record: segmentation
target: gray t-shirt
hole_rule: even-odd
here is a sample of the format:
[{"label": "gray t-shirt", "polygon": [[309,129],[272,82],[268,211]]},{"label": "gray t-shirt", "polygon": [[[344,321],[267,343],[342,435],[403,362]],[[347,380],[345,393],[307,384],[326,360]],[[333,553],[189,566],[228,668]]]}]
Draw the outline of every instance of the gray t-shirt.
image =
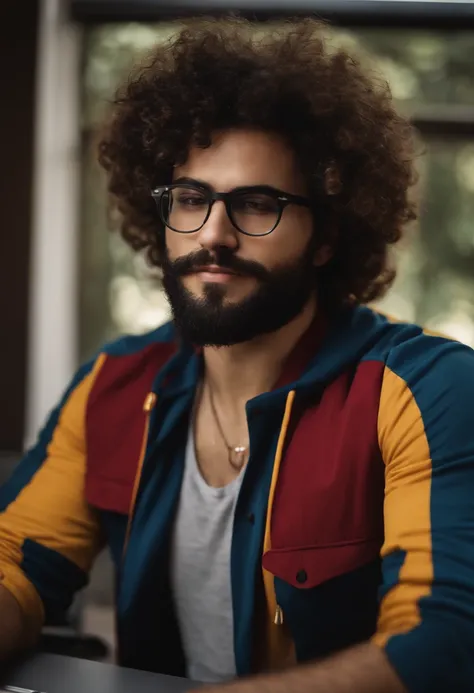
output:
[{"label": "gray t-shirt", "polygon": [[215,683],[231,679],[236,676],[234,648],[233,620],[230,560],[234,513],[243,476],[243,472],[227,486],[220,488],[210,487],[202,477],[196,460],[193,430],[191,425],[187,443],[184,474],[172,539],[171,564],[171,581],[187,666],[187,677],[197,681]]}]

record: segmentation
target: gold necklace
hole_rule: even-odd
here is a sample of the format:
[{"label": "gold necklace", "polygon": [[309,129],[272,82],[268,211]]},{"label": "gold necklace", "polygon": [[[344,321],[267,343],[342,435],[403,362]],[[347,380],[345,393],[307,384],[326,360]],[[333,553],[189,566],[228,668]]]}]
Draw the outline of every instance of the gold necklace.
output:
[{"label": "gold necklace", "polygon": [[248,450],[248,446],[231,446],[228,442],[217,413],[217,410],[215,405],[214,398],[211,388],[208,385],[209,398],[214,419],[223,442],[227,449],[228,453],[228,459],[229,463],[235,470],[240,471],[243,467],[245,463]]}]

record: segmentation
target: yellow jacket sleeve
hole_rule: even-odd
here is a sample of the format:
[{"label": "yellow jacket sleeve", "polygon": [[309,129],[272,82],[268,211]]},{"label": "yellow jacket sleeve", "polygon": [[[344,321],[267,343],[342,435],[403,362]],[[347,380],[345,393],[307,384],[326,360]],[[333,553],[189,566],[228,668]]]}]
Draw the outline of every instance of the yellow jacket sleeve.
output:
[{"label": "yellow jacket sleeve", "polygon": [[8,482],[0,490],[0,583],[10,591],[21,607],[27,624],[36,631],[46,621],[66,612],[76,591],[86,584],[88,572],[101,546],[101,539],[98,518],[86,502],[84,492],[86,461],[86,444],[85,425],[87,401],[92,385],[102,365],[102,356],[95,361],[86,365],[77,374],[57,408],[53,411],[35,446],[27,453]]}]

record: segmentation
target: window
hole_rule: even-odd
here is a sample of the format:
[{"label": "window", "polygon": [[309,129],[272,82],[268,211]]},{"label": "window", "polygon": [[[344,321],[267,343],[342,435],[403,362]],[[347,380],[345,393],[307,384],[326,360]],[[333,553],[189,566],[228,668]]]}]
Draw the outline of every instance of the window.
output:
[{"label": "window", "polygon": [[[389,81],[400,109],[421,123],[431,123],[421,134],[426,154],[419,162],[420,171],[421,219],[399,250],[399,274],[394,287],[380,306],[399,319],[413,320],[474,345],[474,304],[471,299],[474,283],[474,138],[453,129],[453,123],[474,124],[474,85],[472,81],[472,65],[474,61],[474,32],[434,32],[400,29],[359,29],[339,32],[337,41],[375,54],[380,69]],[[87,28],[84,55],[82,128],[83,132],[83,195],[81,229],[80,282],[80,356],[86,358],[102,343],[123,333],[138,333],[154,327],[167,320],[168,311],[156,271],[147,268],[143,258],[131,253],[117,234],[108,233],[104,179],[96,161],[95,144],[97,129],[104,116],[108,99],[133,62],[158,41],[170,36],[170,24],[100,24]],[[447,133],[446,122],[452,123]]]}]

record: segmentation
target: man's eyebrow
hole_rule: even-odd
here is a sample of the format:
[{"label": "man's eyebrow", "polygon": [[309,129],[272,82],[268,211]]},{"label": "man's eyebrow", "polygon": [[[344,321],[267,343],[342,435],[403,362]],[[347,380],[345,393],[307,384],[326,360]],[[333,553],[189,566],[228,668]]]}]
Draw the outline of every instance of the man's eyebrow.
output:
[{"label": "man's eyebrow", "polygon": [[[184,176],[173,180],[173,184],[191,185],[202,189],[205,191],[215,192],[215,188],[208,183],[199,179]],[[280,188],[266,183],[255,183],[247,185],[240,185],[233,188],[229,192],[238,192],[241,190],[254,189],[259,189],[263,192],[267,191],[271,193],[284,194]]]},{"label": "man's eyebrow", "polygon": [[175,184],[186,184],[196,186],[205,190],[213,190],[212,186],[205,182],[200,180],[189,177],[179,177],[172,182]]}]

